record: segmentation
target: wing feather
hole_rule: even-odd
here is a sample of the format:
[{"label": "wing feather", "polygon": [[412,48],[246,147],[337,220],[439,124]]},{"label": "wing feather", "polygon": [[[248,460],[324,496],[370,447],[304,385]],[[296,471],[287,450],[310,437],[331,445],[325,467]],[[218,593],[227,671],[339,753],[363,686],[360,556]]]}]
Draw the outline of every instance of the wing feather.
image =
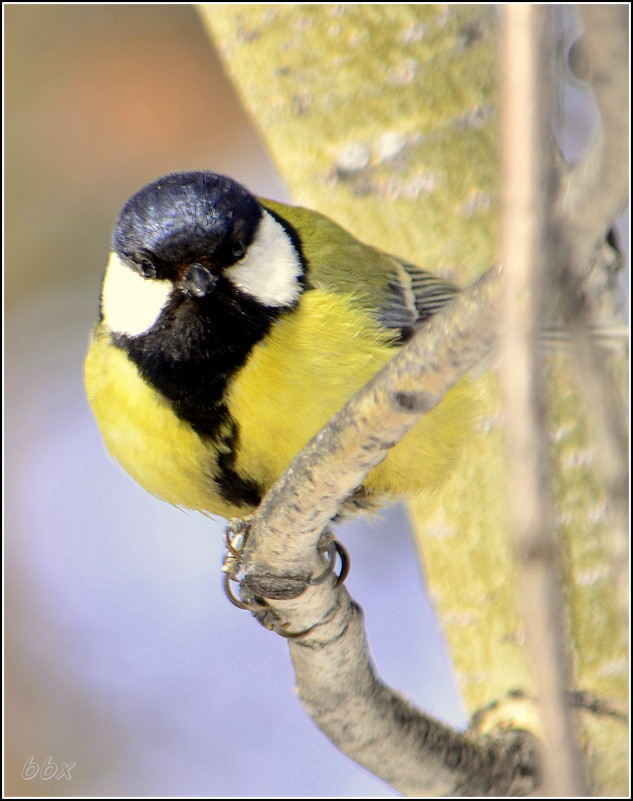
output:
[{"label": "wing feather", "polygon": [[409,263],[394,259],[394,272],[389,282],[385,305],[381,310],[381,321],[387,328],[406,328],[414,326],[436,313],[452,300],[459,291],[458,287],[446,280]]}]

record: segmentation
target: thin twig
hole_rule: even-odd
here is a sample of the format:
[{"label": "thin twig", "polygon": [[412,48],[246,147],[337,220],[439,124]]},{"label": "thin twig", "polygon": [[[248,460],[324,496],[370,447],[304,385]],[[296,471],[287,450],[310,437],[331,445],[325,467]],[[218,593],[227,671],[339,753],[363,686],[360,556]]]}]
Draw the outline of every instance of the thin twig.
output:
[{"label": "thin twig", "polygon": [[556,170],[548,134],[549,95],[547,6],[505,5],[502,45],[502,153],[503,183],[502,256],[506,270],[504,302],[504,334],[501,345],[502,380],[509,460],[510,504],[518,554],[518,581],[526,629],[527,646],[533,662],[546,746],[544,753],[544,785],[549,793],[566,796],[584,796],[587,790],[574,717],[565,702],[570,683],[558,556],[544,393],[544,367],[538,344],[551,254],[550,224],[556,189]]}]

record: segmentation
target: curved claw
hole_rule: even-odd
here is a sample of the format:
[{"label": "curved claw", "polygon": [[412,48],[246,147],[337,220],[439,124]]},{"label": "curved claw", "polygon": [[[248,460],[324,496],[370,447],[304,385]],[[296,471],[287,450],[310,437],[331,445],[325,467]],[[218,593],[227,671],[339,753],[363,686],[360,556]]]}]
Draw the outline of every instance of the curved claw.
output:
[{"label": "curved claw", "polygon": [[326,568],[322,573],[312,579],[310,584],[314,585],[322,582],[330,575],[334,572],[334,568],[336,556],[338,554],[341,566],[336,579],[335,587],[340,586],[348,576],[350,568],[350,560],[346,550],[337,540],[332,539],[324,553],[324,560],[326,563]]},{"label": "curved claw", "polygon": [[269,611],[269,607],[267,605],[256,600],[248,602],[244,601],[233,592],[230,582],[233,581],[239,581],[228,573],[224,573],[223,578],[223,587],[226,597],[232,604],[238,608],[249,611],[253,613],[260,613],[264,611]]},{"label": "curved claw", "polygon": [[242,601],[239,597],[235,595],[231,587],[231,577],[228,573],[224,573],[223,578],[223,586],[224,592],[229,601],[235,606],[240,609],[249,610],[249,606]]},{"label": "curved claw", "polygon": [[339,573],[336,581],[335,588],[343,584],[349,574],[351,566],[351,561],[347,551],[338,541],[334,540],[334,545],[338,554],[341,565]]}]

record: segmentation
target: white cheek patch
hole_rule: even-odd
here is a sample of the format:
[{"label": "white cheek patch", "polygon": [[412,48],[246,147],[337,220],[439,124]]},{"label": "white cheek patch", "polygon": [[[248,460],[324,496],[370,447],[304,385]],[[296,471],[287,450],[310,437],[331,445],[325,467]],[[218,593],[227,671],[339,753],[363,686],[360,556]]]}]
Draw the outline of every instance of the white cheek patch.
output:
[{"label": "white cheek patch", "polygon": [[292,305],[298,298],[302,290],[300,280],[303,270],[300,258],[285,229],[274,217],[265,210],[254,239],[248,248],[246,256],[239,262],[225,271],[226,276],[236,288],[268,306],[283,306]]},{"label": "white cheek patch", "polygon": [[141,275],[124,264],[115,253],[111,253],[104,280],[102,291],[102,314],[106,326],[113,332],[130,336],[137,336],[144,333],[153,326],[167,302],[174,285],[167,280],[144,279]]}]

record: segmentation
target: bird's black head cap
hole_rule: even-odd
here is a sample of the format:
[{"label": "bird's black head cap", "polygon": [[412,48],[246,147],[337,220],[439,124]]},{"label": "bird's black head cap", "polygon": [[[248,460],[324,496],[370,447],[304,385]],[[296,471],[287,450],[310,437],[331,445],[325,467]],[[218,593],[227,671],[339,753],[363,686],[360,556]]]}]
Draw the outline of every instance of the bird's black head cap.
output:
[{"label": "bird's black head cap", "polygon": [[172,278],[177,267],[188,262],[201,262],[220,269],[241,258],[251,242],[263,213],[259,201],[240,184],[228,177],[211,172],[176,172],[158,179],[142,188],[127,201],[118,217],[113,234],[113,249],[125,261],[138,264],[142,259],[149,259],[156,268],[159,278]]}]

